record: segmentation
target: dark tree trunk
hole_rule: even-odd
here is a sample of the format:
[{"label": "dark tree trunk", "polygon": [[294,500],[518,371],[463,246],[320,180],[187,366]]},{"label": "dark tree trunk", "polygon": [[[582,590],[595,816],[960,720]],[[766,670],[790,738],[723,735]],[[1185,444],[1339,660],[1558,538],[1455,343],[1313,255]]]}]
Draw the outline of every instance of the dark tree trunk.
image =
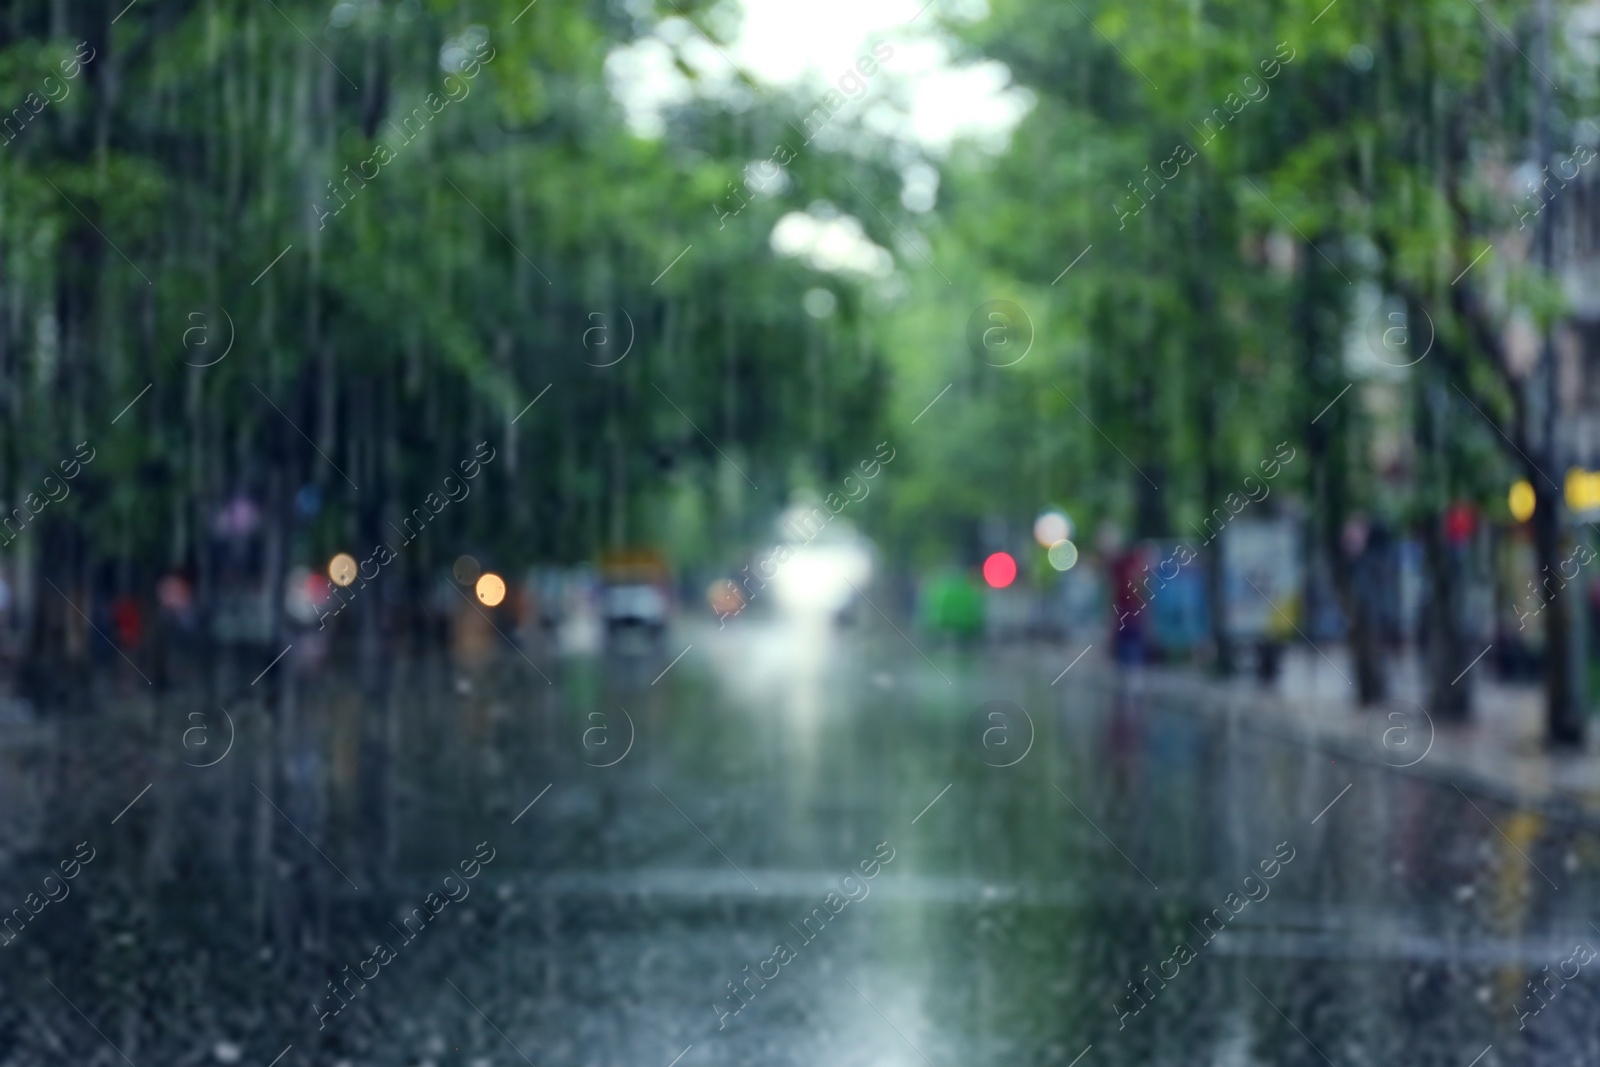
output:
[{"label": "dark tree trunk", "polygon": [[1135,396],[1135,420],[1146,440],[1153,443],[1141,450],[1140,472],[1135,476],[1135,536],[1139,538],[1154,538],[1171,534],[1166,498],[1159,486],[1166,474],[1155,443],[1162,439],[1157,426],[1159,415],[1155,401],[1156,385],[1148,376],[1138,383]]},{"label": "dark tree trunk", "polygon": [[[1223,471],[1219,457],[1223,449],[1219,441],[1221,399],[1215,386],[1226,372],[1219,364],[1233,339],[1224,334],[1216,308],[1216,291],[1211,277],[1203,270],[1191,271],[1189,279],[1189,299],[1197,318],[1194,362],[1201,379],[1193,384],[1201,473],[1202,511],[1207,512],[1219,506],[1226,494]],[[1213,541],[1205,552],[1204,577],[1214,669],[1219,676],[1231,676],[1236,668],[1234,650],[1227,626],[1223,564],[1220,539]],[[1204,247],[1213,237],[1204,198],[1194,211],[1193,224],[1196,247]]]},{"label": "dark tree trunk", "polygon": [[1384,672],[1381,601],[1386,591],[1393,589],[1388,570],[1390,563],[1390,544],[1379,525],[1368,532],[1366,545],[1352,558],[1342,552],[1336,535],[1331,545],[1336,571],[1344,583],[1341,595],[1349,613],[1350,622],[1348,639],[1354,662],[1358,703],[1365,708],[1381,703],[1388,693],[1387,677]]},{"label": "dark tree trunk", "polygon": [[[1453,453],[1452,398],[1442,381],[1443,360],[1419,364],[1416,372],[1415,437],[1417,446],[1419,483],[1428,502],[1420,519],[1427,587],[1423,607],[1422,646],[1429,711],[1445,719],[1464,720],[1470,712],[1470,682],[1460,675],[1472,658],[1465,640],[1462,609],[1463,574],[1455,553],[1446,540],[1443,515],[1457,489],[1460,462]],[[1408,302],[1408,322],[1421,321],[1422,311]]]},{"label": "dark tree trunk", "polygon": [[[1339,282],[1313,246],[1301,251],[1301,280],[1294,306],[1294,328],[1301,338],[1305,380],[1308,390],[1306,443],[1309,463],[1308,488],[1314,499],[1314,549],[1324,564],[1348,626],[1348,642],[1354,659],[1356,698],[1362,707],[1377,704],[1386,697],[1387,683],[1374,591],[1361,574],[1366,545],[1348,553],[1343,540],[1343,528],[1353,509],[1350,469],[1350,429],[1359,401],[1343,368],[1342,331],[1344,305]],[[1315,605],[1312,596],[1303,598],[1309,609]]]},{"label": "dark tree trunk", "polygon": [[[1554,745],[1580,745],[1583,741],[1582,699],[1576,687],[1577,667],[1573,655],[1571,604],[1574,598],[1560,578],[1563,500],[1553,486],[1548,496],[1530,472],[1529,477],[1536,488],[1536,506],[1533,518],[1540,584],[1549,590],[1550,598],[1545,609],[1546,652],[1547,738]],[[1543,336],[1543,358],[1535,381],[1543,387],[1543,404],[1535,406],[1543,413],[1542,464],[1546,470],[1562,471],[1556,430],[1559,408],[1560,376],[1555,365],[1555,353],[1548,327]],[[1540,157],[1549,159],[1553,145],[1552,127],[1556,109],[1549,80],[1535,83],[1534,141]],[[1554,276],[1556,263],[1555,242],[1556,227],[1566,205],[1557,204],[1552,211],[1542,212],[1537,231],[1537,254],[1546,275]],[[1534,48],[1541,64],[1549,65],[1552,11],[1549,0],[1538,0],[1535,6],[1536,26]]]},{"label": "dark tree trunk", "polygon": [[1533,518],[1535,545],[1542,596],[1547,599],[1541,614],[1545,632],[1544,670],[1547,705],[1547,737],[1552,744],[1577,746],[1583,742],[1582,702],[1575,681],[1577,673],[1573,660],[1572,613],[1576,586],[1564,586],[1558,574],[1563,560],[1560,500],[1555,490],[1535,479],[1541,476],[1530,471],[1530,482],[1536,486],[1536,503]]},{"label": "dark tree trunk", "polygon": [[[393,858],[396,839],[393,817],[393,757],[395,725],[391,698],[395,635],[388,619],[386,588],[402,579],[392,567],[381,569],[365,590],[357,611],[360,715],[358,807],[363,834],[363,860],[369,879],[379,877]],[[382,517],[394,511],[396,473],[391,466],[392,451],[383,445],[395,432],[393,382],[374,383],[372,393],[380,399],[351,417],[370,442],[360,476],[367,489],[360,494],[356,509],[362,549],[391,542]]]},{"label": "dark tree trunk", "polygon": [[[1217,540],[1204,549],[1204,567],[1205,595],[1209,610],[1209,621],[1214,659],[1213,664],[1215,672],[1223,677],[1231,676],[1237,667],[1227,626],[1224,575],[1221,542]],[[1202,490],[1205,501],[1220,500],[1222,494],[1220,473],[1212,459],[1212,451],[1207,447],[1202,474]],[[1208,405],[1203,408],[1202,432],[1209,436],[1214,432],[1214,410]]]},{"label": "dark tree trunk", "polygon": [[1423,607],[1423,646],[1428,708],[1442,719],[1465,720],[1470,714],[1470,681],[1461,677],[1471,658],[1462,630],[1461,586],[1463,577],[1444,535],[1442,515],[1430,511],[1423,519],[1423,542],[1427,592]]}]

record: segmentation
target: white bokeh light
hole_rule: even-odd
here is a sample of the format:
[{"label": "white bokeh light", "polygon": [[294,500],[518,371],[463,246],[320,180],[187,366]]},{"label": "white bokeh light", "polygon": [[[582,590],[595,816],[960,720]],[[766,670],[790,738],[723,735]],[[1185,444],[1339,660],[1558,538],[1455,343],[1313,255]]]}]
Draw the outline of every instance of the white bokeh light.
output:
[{"label": "white bokeh light", "polygon": [[1053,508],[1040,513],[1034,524],[1033,531],[1035,539],[1041,547],[1048,548],[1072,536],[1072,525],[1068,516],[1061,510]]},{"label": "white bokeh light", "polygon": [[858,219],[847,215],[821,216],[814,207],[810,212],[790,212],[782,217],[774,227],[770,240],[772,249],[781,256],[802,259],[816,270],[837,273],[856,273],[879,278],[888,276],[893,271],[893,259],[889,252],[869,239]]}]

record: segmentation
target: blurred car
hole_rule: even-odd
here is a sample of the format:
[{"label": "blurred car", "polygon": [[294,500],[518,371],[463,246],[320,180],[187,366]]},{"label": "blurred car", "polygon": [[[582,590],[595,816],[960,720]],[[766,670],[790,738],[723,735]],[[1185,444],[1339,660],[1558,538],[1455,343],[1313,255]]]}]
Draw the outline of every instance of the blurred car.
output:
[{"label": "blurred car", "polygon": [[668,619],[670,603],[670,576],[664,557],[654,549],[643,548],[608,552],[600,560],[601,593],[601,615],[608,642],[618,642],[627,631],[641,632],[654,642],[663,637]]},{"label": "blurred car", "polygon": [[766,551],[764,568],[772,562],[778,562],[771,580],[777,605],[787,616],[825,620],[835,625],[850,621],[853,607],[872,574],[872,553],[870,544],[856,533],[853,527],[842,521],[805,543],[791,543]]}]

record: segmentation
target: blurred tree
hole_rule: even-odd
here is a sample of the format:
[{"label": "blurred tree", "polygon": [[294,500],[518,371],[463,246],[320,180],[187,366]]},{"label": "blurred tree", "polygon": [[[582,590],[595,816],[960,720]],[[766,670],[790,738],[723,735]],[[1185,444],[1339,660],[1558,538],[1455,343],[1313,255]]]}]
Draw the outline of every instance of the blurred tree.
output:
[{"label": "blurred tree", "polygon": [[[1412,516],[1422,538],[1433,590],[1423,619],[1430,697],[1444,714],[1465,713],[1465,690],[1452,684],[1469,661],[1457,570],[1442,537],[1445,510],[1461,500],[1497,501],[1515,467],[1536,485],[1539,564],[1555,568],[1565,535],[1560,489],[1548,473],[1565,469],[1555,433],[1554,358],[1547,354],[1531,377],[1515,365],[1508,339],[1518,321],[1532,321],[1546,340],[1562,308],[1548,252],[1553,212],[1542,217],[1535,262],[1518,262],[1503,176],[1529,151],[1544,161],[1594,94],[1590,68],[1550,55],[1549,38],[1572,4],[1343,1],[1157,0],[1138,11],[1000,0],[991,18],[966,34],[972,48],[1003,60],[1040,97],[1005,158],[971,179],[956,173],[957,200],[946,208],[968,248],[1039,294],[1035,309],[1051,322],[1056,370],[1084,376],[1090,404],[1062,414],[1052,450],[1061,496],[1129,517],[1140,532],[1169,533],[1168,513],[1207,512],[1247,468],[1258,443],[1284,434],[1307,444],[1313,575],[1327,568],[1349,624],[1361,701],[1383,696],[1382,627],[1365,569],[1343,545],[1347,521]],[[1346,357],[1351,344],[1373,344],[1365,289],[1380,309],[1404,306],[1402,335],[1432,355],[1403,378],[1418,395],[1420,468],[1379,471],[1363,438],[1359,394],[1327,409],[1360,375]],[[1565,744],[1581,733],[1569,638],[1572,592],[1555,592],[1548,606],[1547,734]],[[1275,373],[1251,375],[1247,353],[1260,346],[1304,352]],[[1007,481],[988,483],[987,506],[1026,507]],[[1084,247],[1093,247],[1060,290],[1045,280]],[[1377,492],[1382,482],[1410,474],[1408,500]],[[1105,437],[1075,434],[1071,420],[1088,411]],[[1487,432],[1468,432],[1468,406],[1490,424]],[[1217,633],[1218,666],[1228,666],[1226,634]],[[1071,471],[1094,470],[1099,485],[1081,484]],[[1106,438],[1138,463],[1110,459]],[[1159,467],[1159,494],[1138,482]],[[1486,445],[1502,453],[1485,465]]]},{"label": "blurred tree", "polygon": [[[769,154],[793,102],[740,81],[753,102],[736,119],[714,95],[679,106],[659,140],[630,133],[605,84],[610,49],[654,28],[657,17],[620,3],[576,9],[547,4],[142,2],[12,8],[0,23],[0,97],[22,108],[0,147],[0,268],[5,274],[0,381],[6,411],[0,493],[14,507],[84,438],[99,452],[68,500],[34,520],[11,551],[66,595],[42,587],[32,647],[43,660],[60,651],[75,611],[120,588],[147,592],[167,567],[193,571],[202,606],[214,608],[238,561],[221,555],[212,528],[225,503],[243,496],[261,507],[258,563],[279,633],[288,569],[348,549],[361,558],[444,492],[442,482],[486,440],[491,452],[471,504],[445,509],[395,566],[418,603],[442,565],[467,546],[507,566],[587,559],[606,545],[659,541],[669,501],[686,492],[748,535],[749,495],[774,504],[796,454],[823,475],[869,454],[883,383],[854,281],[824,276],[838,311],[823,321],[805,314],[799,296],[817,273],[771,254],[766,237],[788,202],[762,198],[725,226],[714,208],[749,160]],[[823,176],[872,164],[812,151],[790,168],[797,196]],[[376,654],[376,597],[357,604],[367,657]]]}]

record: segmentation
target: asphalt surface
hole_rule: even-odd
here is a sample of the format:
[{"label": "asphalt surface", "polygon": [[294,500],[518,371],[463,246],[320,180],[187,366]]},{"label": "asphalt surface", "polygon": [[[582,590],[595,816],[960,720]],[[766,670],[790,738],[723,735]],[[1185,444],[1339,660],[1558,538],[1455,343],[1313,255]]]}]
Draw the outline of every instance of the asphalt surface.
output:
[{"label": "asphalt surface", "polygon": [[108,684],[93,707],[0,724],[0,910],[21,909],[0,940],[0,1064],[494,1065],[944,1067],[979,1065],[1550,1065],[1600,1062],[1596,832],[1541,812],[1515,810],[1447,780],[1308,746],[1068,669],[1079,648],[1001,654],[941,649],[878,625],[833,634],[751,619],[725,629],[679,626],[660,647],[624,657],[557,660],[543,650],[502,651],[480,666],[399,663],[364,693],[346,671],[286,666],[269,713],[243,662],[211,698]]}]

